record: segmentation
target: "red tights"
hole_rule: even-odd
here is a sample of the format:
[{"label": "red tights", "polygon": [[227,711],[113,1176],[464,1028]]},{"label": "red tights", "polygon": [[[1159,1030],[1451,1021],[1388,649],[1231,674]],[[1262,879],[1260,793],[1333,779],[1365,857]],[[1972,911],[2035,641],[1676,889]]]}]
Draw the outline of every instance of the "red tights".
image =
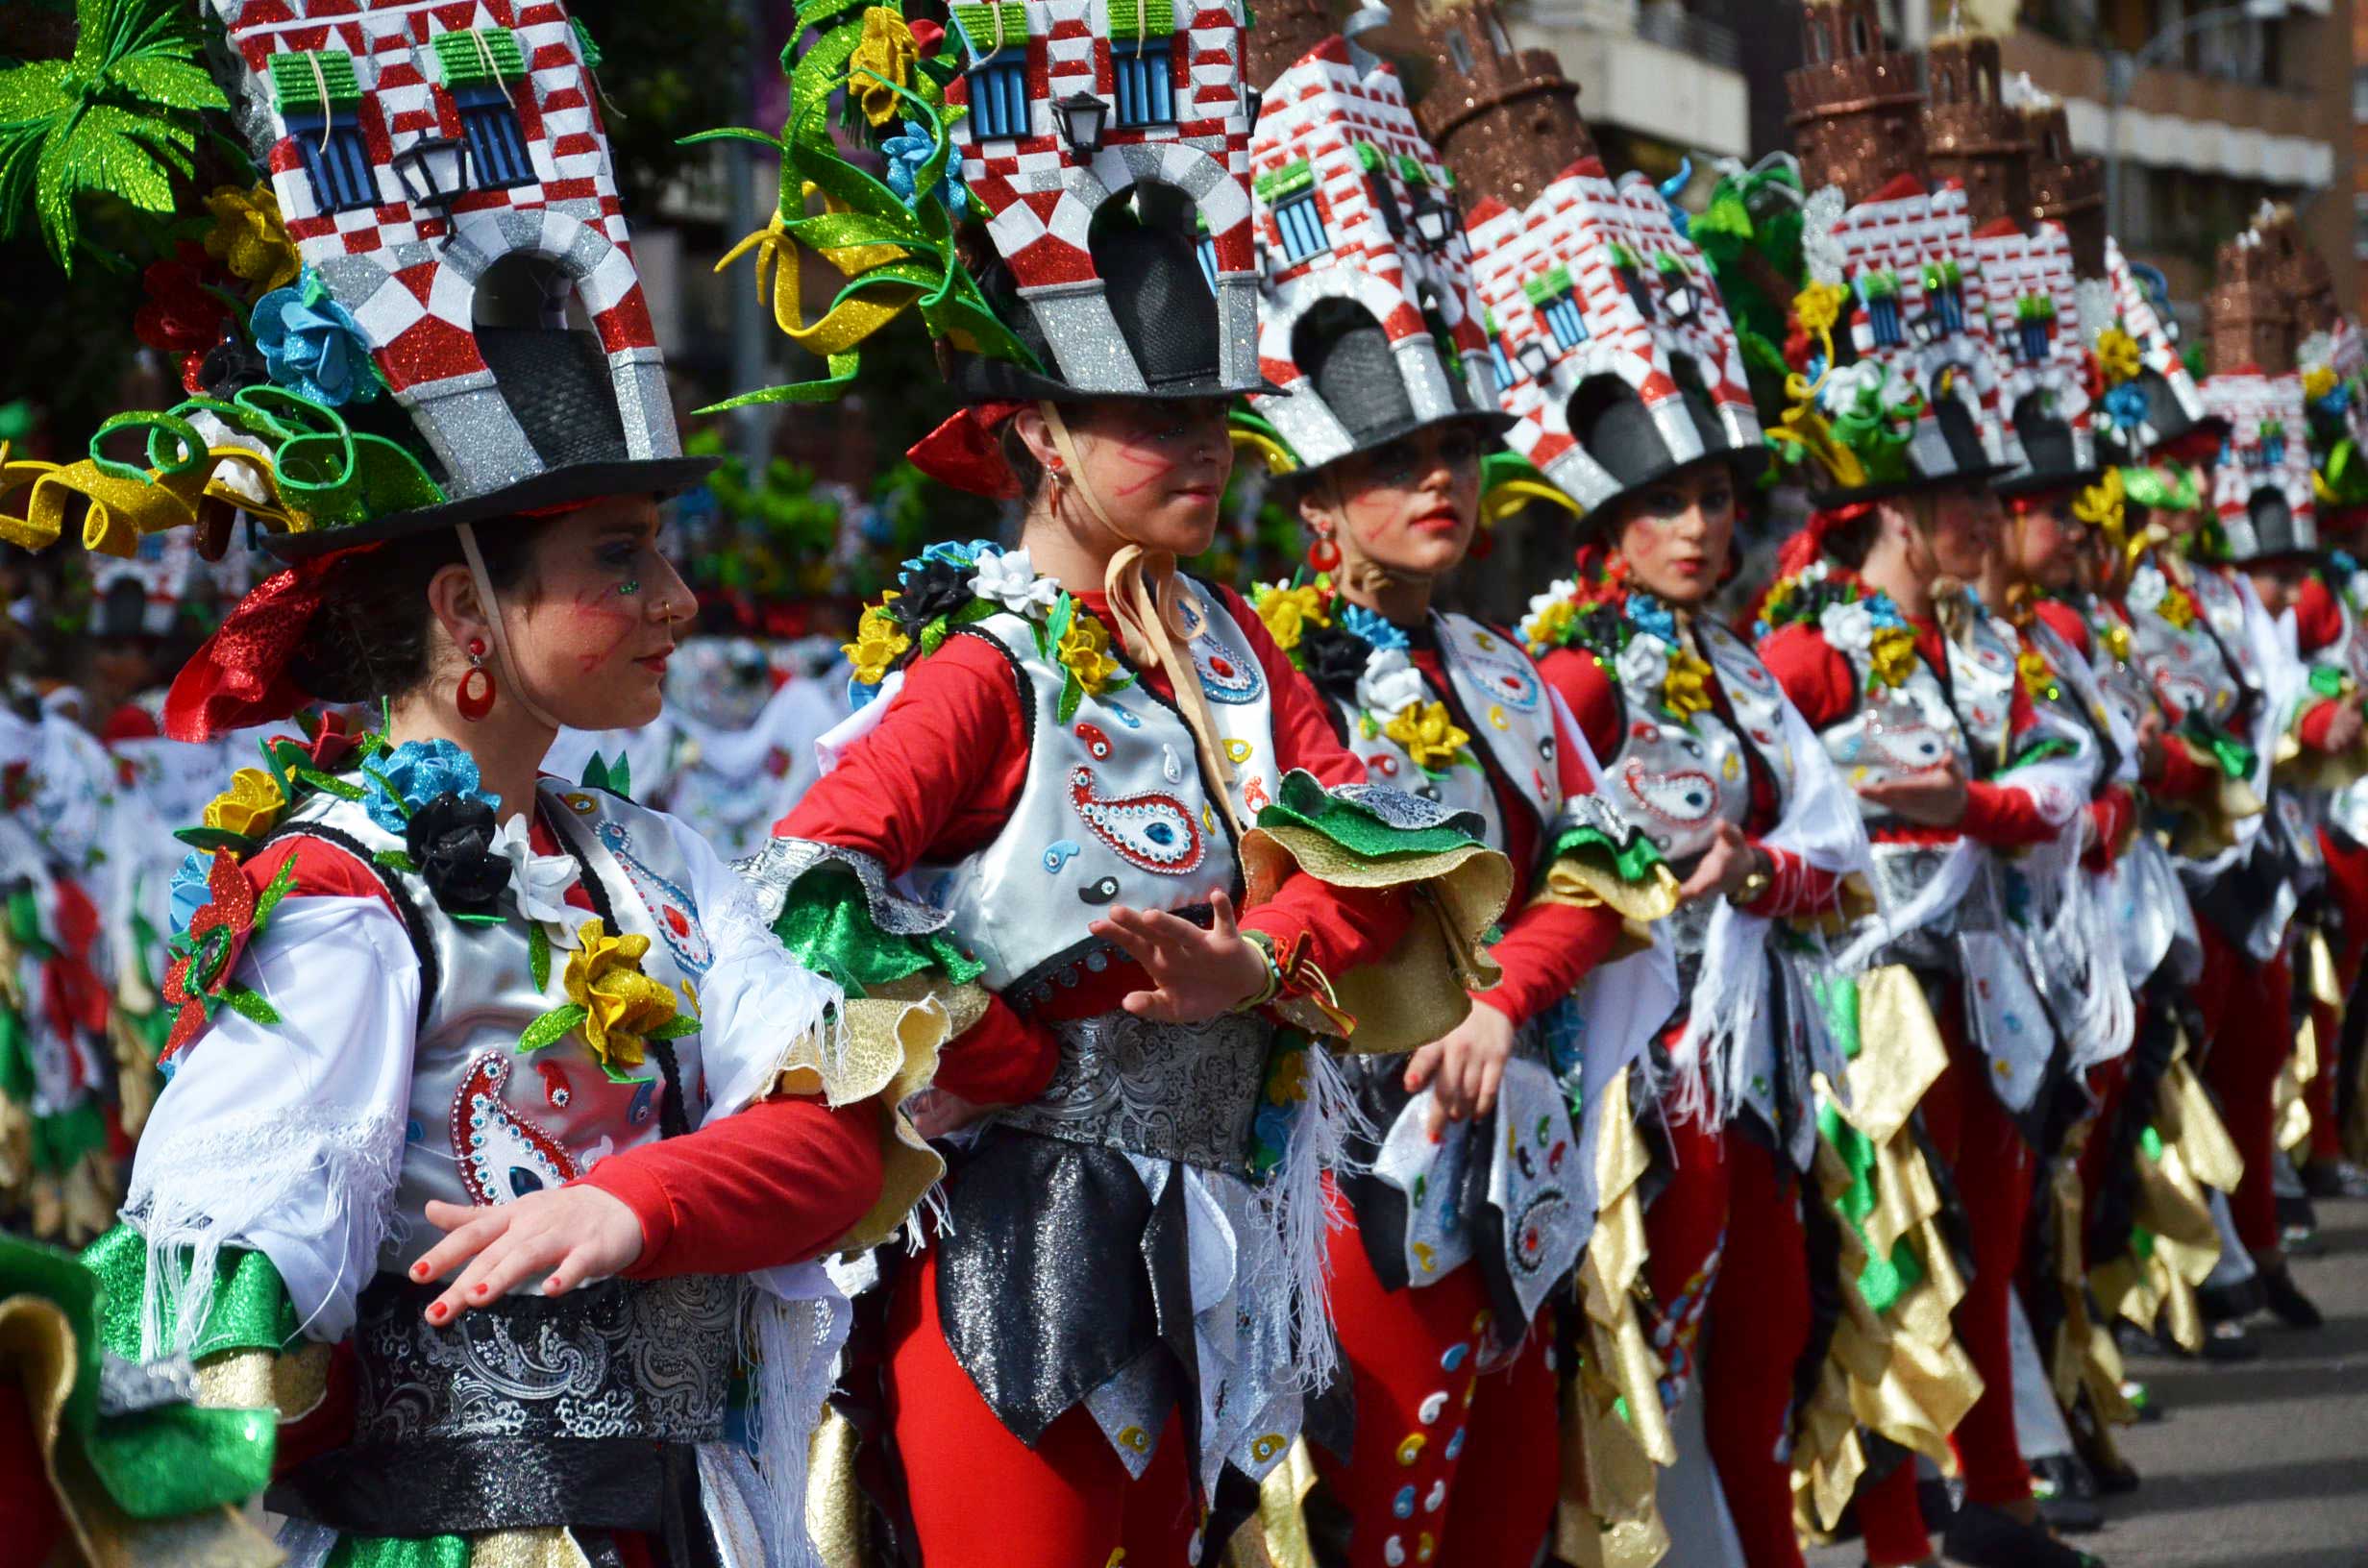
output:
[{"label": "red tights", "polygon": [[1715,1134],[1692,1121],[1670,1130],[1675,1164],[1670,1181],[1647,1209],[1648,1274],[1666,1327],[1671,1317],[1684,1325],[1706,1290],[1710,1334],[1698,1343],[1690,1329],[1680,1330],[1660,1352],[1678,1370],[1670,1353],[1681,1339],[1703,1407],[1707,1444],[1750,1568],[1796,1568],[1804,1561],[1794,1526],[1789,1464],[1777,1457],[1790,1415],[1793,1373],[1813,1327],[1806,1241],[1798,1207],[1799,1193],[1773,1154],[1739,1129]]},{"label": "red tights", "polygon": [[2275,1085],[2294,1043],[2290,1013],[2291,975],[2284,957],[2262,966],[2236,949],[2208,921],[2201,921],[2205,964],[2197,995],[2212,1043],[2203,1065],[2203,1078],[2219,1101],[2221,1114],[2245,1165],[2240,1185],[2231,1203],[2238,1237],[2256,1255],[2277,1248],[2280,1235],[2272,1180]]},{"label": "red tights", "polygon": [[936,1252],[932,1250],[897,1286],[890,1309],[886,1373],[888,1415],[910,1483],[909,1501],[922,1559],[927,1568],[1009,1568],[1020,1563],[1098,1568],[1122,1560],[1126,1568],[1187,1568],[1197,1519],[1181,1420],[1172,1415],[1145,1476],[1134,1482],[1082,1405],[1056,1419],[1031,1449],[1003,1427],[947,1347],[938,1311]]},{"label": "red tights", "polygon": [[1530,1562],[1551,1529],[1561,1478],[1555,1376],[1550,1357],[1551,1315],[1544,1311],[1510,1366],[1482,1374],[1477,1365],[1492,1319],[1477,1268],[1467,1264],[1419,1288],[1388,1291],[1373,1272],[1352,1222],[1344,1220],[1331,1232],[1331,1303],[1356,1397],[1352,1463],[1344,1467],[1320,1445],[1314,1451],[1326,1490],[1353,1520],[1346,1563],[1355,1568],[1428,1562],[1435,1568],[1492,1568]]},{"label": "red tights", "polygon": [[[2010,1506],[2031,1497],[2031,1477],[2020,1454],[2014,1423],[2009,1304],[2020,1262],[2034,1182],[2033,1153],[1987,1082],[1990,1068],[1968,1039],[1959,986],[1952,981],[1933,992],[1934,1010],[1949,1049],[1950,1065],[1920,1102],[1926,1132],[1952,1174],[1970,1236],[1974,1267],[1953,1319],[1958,1335],[1986,1387],[1951,1438],[1969,1500],[1986,1505]],[[1859,1507],[1869,1562],[1878,1568],[1924,1561],[1931,1550],[1915,1493],[1916,1466],[1910,1460],[1860,1493]]]}]

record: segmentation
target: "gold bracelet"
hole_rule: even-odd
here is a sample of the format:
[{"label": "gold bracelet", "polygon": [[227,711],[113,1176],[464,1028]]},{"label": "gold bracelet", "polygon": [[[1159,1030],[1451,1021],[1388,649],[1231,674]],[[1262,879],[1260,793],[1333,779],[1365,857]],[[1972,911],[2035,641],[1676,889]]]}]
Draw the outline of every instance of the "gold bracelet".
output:
[{"label": "gold bracelet", "polygon": [[1264,962],[1267,979],[1261,990],[1233,1008],[1235,1013],[1249,1012],[1267,1006],[1280,994],[1283,985],[1283,975],[1273,950],[1272,939],[1265,932],[1253,930],[1242,933],[1246,941],[1257,948]]}]

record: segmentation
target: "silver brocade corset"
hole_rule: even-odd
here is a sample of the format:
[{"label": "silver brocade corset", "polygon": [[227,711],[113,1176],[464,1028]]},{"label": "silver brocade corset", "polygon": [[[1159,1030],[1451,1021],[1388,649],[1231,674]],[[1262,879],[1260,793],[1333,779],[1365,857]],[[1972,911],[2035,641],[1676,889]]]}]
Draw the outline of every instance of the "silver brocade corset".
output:
[{"label": "silver brocade corset", "polygon": [[628,1439],[696,1444],[723,1439],[744,1287],[738,1277],[678,1276],[646,1282],[611,1279],[553,1300],[514,1296],[438,1328],[422,1315],[436,1286],[415,1287],[387,1279],[362,1297],[352,1341],[358,1373],[354,1442],[358,1446],[438,1444],[459,1439]]},{"label": "silver brocade corset", "polygon": [[[658,1139],[664,1085],[656,1051],[626,1083],[613,1082],[575,1030],[529,1056],[514,1049],[529,1023],[565,1001],[566,949],[553,951],[549,984],[538,990],[531,976],[527,923],[515,915],[495,924],[464,924],[444,914],[418,874],[377,864],[377,871],[405,910],[416,948],[423,946],[422,991],[427,1007],[413,1051],[407,1139],[379,1268],[399,1275],[440,1237],[421,1216],[429,1200],[483,1207],[569,1181],[613,1152]],[[677,989],[703,979],[711,959],[703,925],[662,819],[603,792],[563,790],[547,781],[540,793],[544,817],[583,870],[583,888],[607,909],[610,934],[636,933],[651,939],[643,972]],[[368,857],[404,848],[403,840],[374,824],[361,805],[316,794],[291,814],[279,832],[308,832]],[[705,1111],[699,1036],[673,1041],[688,1123],[697,1126]]]},{"label": "silver brocade corset", "polygon": [[[1625,723],[1617,749],[1602,763],[1608,799],[1674,865],[1687,866],[1709,848],[1720,821],[1745,826],[1753,810],[1750,755],[1754,750],[1777,782],[1779,815],[1791,791],[1790,757],[1783,737],[1782,690],[1754,654],[1723,627],[1706,619],[1694,622],[1695,637],[1733,716],[1733,725],[1714,704],[1685,721],[1664,709],[1660,680],[1636,674],[1620,678]],[[1691,951],[1698,955],[1702,931],[1695,930]]]},{"label": "silver brocade corset", "polygon": [[[1500,772],[1537,811],[1541,821],[1550,821],[1562,805],[1555,718],[1542,676],[1520,648],[1463,615],[1433,611],[1430,622],[1458,718]],[[1338,703],[1346,721],[1350,749],[1366,766],[1370,782],[1418,796],[1451,810],[1475,812],[1486,824],[1486,843],[1502,851],[1507,844],[1499,802],[1484,769],[1453,766],[1438,773],[1424,773],[1402,746],[1381,731],[1353,702]]]},{"label": "silver brocade corset", "polygon": [[1256,1014],[1224,1015],[1198,1025],[1156,1022],[1121,1012],[1048,1023],[1060,1048],[1052,1079],[1035,1102],[998,1113],[999,1123],[1038,1135],[1173,1161],[1247,1178],[1273,1028]]},{"label": "silver brocade corset", "polygon": [[2185,626],[2174,625],[2158,608],[2127,602],[2134,656],[2170,714],[2182,720],[2194,713],[2217,726],[2240,734],[2246,733],[2242,712],[2247,693],[2220,642],[2204,617],[2192,618]]},{"label": "silver brocade corset", "polygon": [[[952,932],[985,968],[981,983],[1024,1009],[1111,962],[1112,949],[1087,929],[1111,904],[1173,912],[1203,906],[1214,888],[1239,894],[1239,861],[1231,829],[1210,800],[1190,730],[1171,705],[1150,693],[1141,679],[1102,694],[1082,693],[1065,720],[1060,706],[1069,671],[1038,648],[1035,624],[1004,611],[956,632],[987,640],[1010,660],[1029,722],[1030,767],[1013,812],[991,844],[951,867],[916,869],[911,877],[930,904],[949,913]],[[1279,777],[1266,676],[1240,627],[1213,598],[1192,583],[1182,597],[1196,630],[1188,641],[1219,734],[1236,772],[1236,809],[1246,823],[1277,795]]]}]

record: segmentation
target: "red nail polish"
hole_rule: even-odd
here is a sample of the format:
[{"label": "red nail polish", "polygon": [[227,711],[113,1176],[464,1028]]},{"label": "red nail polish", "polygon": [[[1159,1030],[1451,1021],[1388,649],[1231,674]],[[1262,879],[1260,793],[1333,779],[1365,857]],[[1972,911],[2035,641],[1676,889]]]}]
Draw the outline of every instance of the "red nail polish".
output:
[{"label": "red nail polish", "polygon": [[480,1299],[483,1298],[488,1292],[488,1286],[481,1282],[473,1286],[473,1294]]},{"label": "red nail polish", "polygon": [[449,1312],[449,1309],[443,1304],[439,1302],[432,1306],[428,1312],[432,1321],[442,1322]]},{"label": "red nail polish", "polygon": [[423,1261],[413,1265],[411,1272],[415,1280],[425,1280],[428,1276],[428,1264]]}]

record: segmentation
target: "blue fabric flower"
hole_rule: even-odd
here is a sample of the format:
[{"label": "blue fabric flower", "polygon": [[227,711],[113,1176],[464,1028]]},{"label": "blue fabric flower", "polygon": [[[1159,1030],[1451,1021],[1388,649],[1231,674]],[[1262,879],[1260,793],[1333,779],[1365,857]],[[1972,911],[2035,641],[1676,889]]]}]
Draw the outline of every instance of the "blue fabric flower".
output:
[{"label": "blue fabric flower", "polygon": [[[937,147],[932,133],[917,121],[907,119],[902,122],[902,134],[883,140],[880,150],[888,160],[886,182],[893,192],[909,208],[915,204],[919,174]],[[967,212],[967,190],[961,184],[950,182],[942,172],[937,184],[929,194],[940,200],[954,220],[961,220]]]},{"label": "blue fabric flower", "polygon": [[1894,601],[1885,593],[1875,592],[1864,600],[1872,623],[1879,629],[1898,629],[1907,627],[1907,622]]},{"label": "blue fabric flower", "polygon": [[2111,426],[2117,429],[2134,430],[2147,422],[2148,401],[2144,388],[2134,381],[2129,381],[2108,391],[2103,400],[2103,410]]},{"label": "blue fabric flower", "polygon": [[2350,552],[2339,550],[2329,552],[2330,565],[2337,576],[2347,578],[2356,574],[2359,569],[2357,560]]},{"label": "blue fabric flower", "polygon": [[479,768],[472,756],[455,742],[441,740],[407,742],[376,763],[365,766],[364,808],[374,823],[395,835],[406,835],[412,811],[442,795],[453,794],[466,800],[480,800],[498,813],[500,798],[483,791]]},{"label": "blue fabric flower", "polygon": [[267,293],[254,307],[251,320],[256,344],[275,383],[330,407],[373,401],[382,389],[368,341],[352,313],[332,299],[317,276],[308,270],[298,283]]},{"label": "blue fabric flower", "polygon": [[2315,405],[2316,410],[2329,417],[2339,417],[2347,411],[2352,398],[2352,386],[2348,380],[2339,380],[2332,389],[2322,397]]},{"label": "blue fabric flower", "polygon": [[1374,649],[1407,649],[1410,645],[1404,632],[1376,612],[1360,605],[1348,604],[1342,607],[1340,617],[1343,629]]},{"label": "blue fabric flower", "polygon": [[1632,591],[1626,599],[1625,618],[1634,628],[1651,635],[1674,647],[1678,639],[1673,614],[1652,594]]},{"label": "blue fabric flower", "polygon": [[993,540],[974,539],[965,542],[944,541],[927,545],[919,557],[906,559],[901,564],[903,571],[910,573],[921,572],[929,563],[941,563],[968,570],[974,567],[979,553],[1000,549]]},{"label": "blue fabric flower", "polygon": [[168,886],[170,936],[177,939],[184,934],[194,915],[211,900],[209,879],[213,856],[210,851],[192,851],[182,862]]}]

